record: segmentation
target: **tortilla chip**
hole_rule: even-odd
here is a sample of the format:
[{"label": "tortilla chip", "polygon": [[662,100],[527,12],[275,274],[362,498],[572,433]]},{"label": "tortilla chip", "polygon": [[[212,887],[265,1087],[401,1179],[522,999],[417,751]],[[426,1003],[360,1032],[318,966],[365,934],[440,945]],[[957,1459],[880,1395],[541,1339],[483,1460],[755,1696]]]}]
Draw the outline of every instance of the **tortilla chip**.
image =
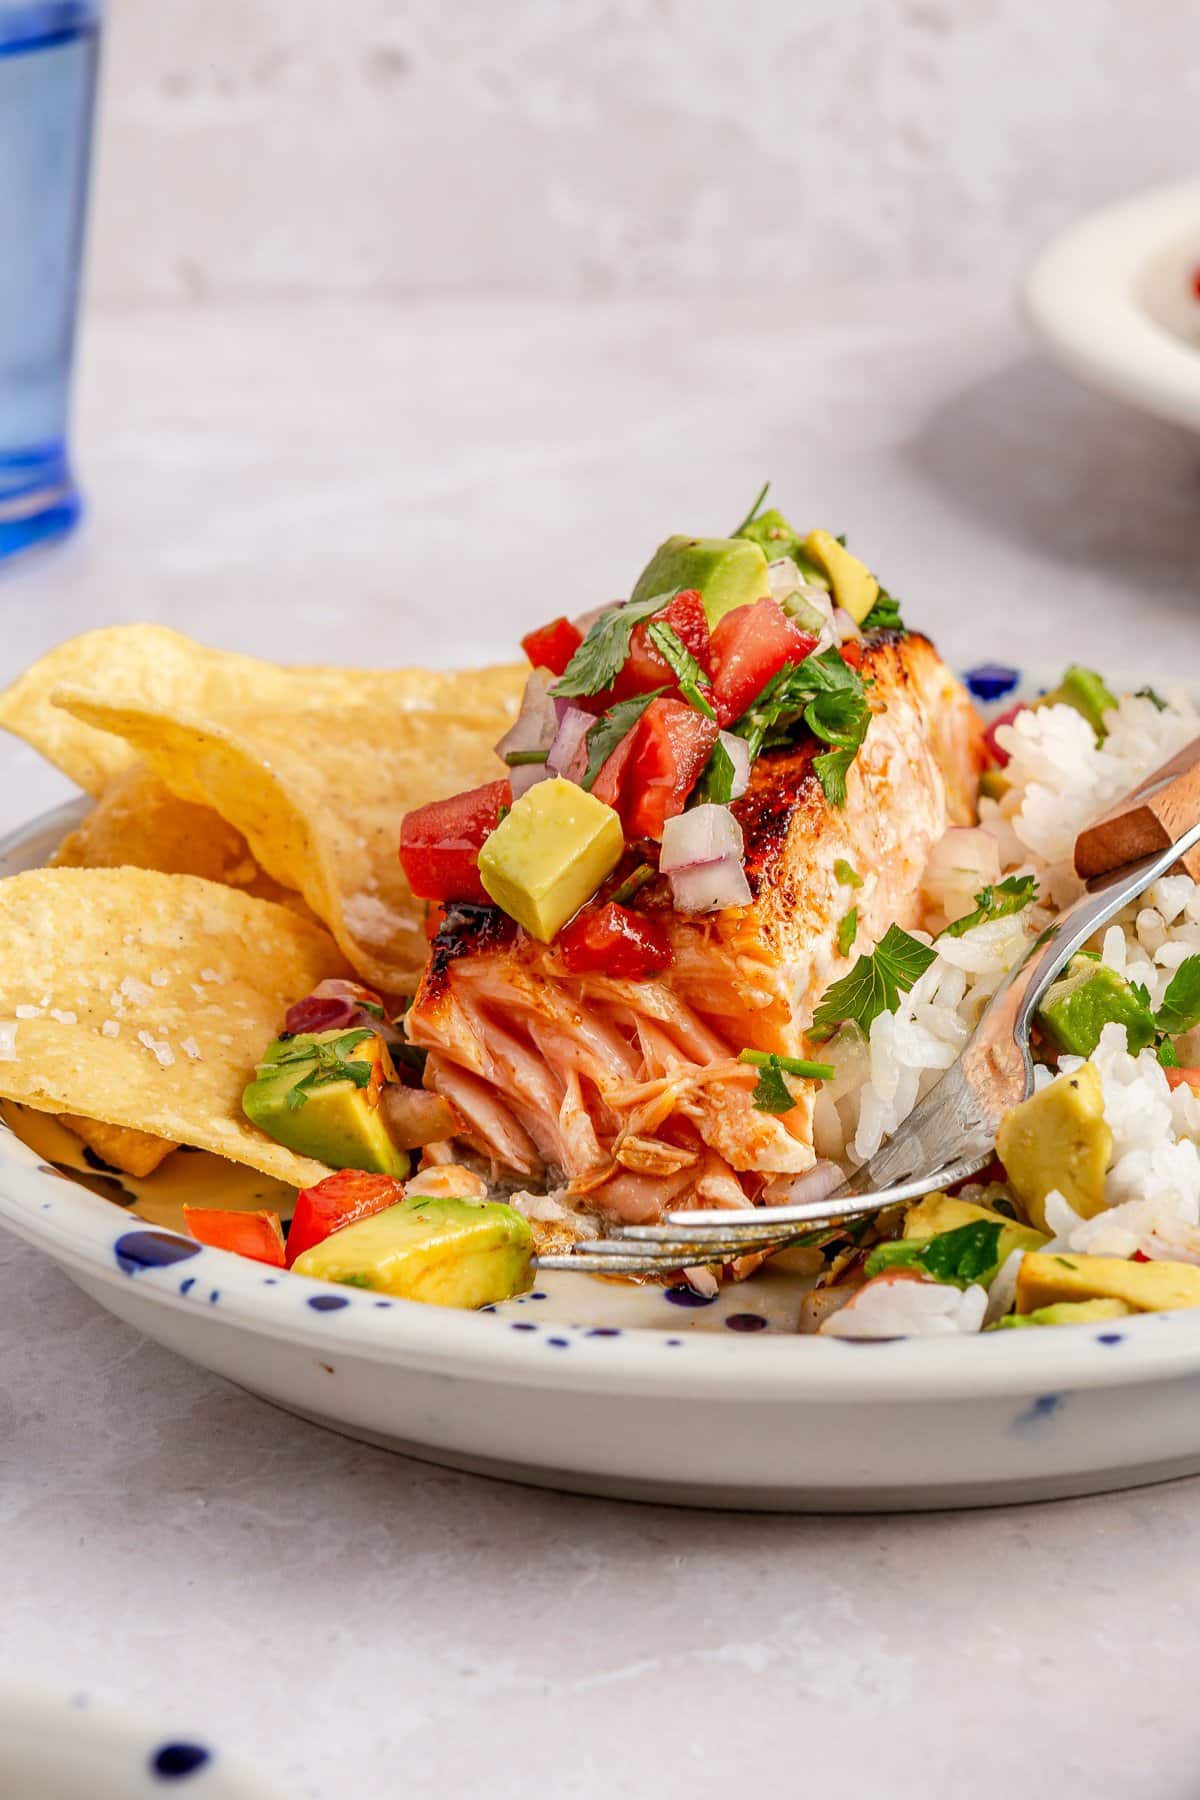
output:
[{"label": "tortilla chip", "polygon": [[306,994],[323,978],[347,973],[344,960],[324,930],[282,907],[195,877],[128,869],[109,870],[38,869],[0,881],[0,1096],[55,1114],[65,1112],[208,1150],[300,1187],[329,1174],[322,1163],[295,1154],[250,1124],[241,1112],[241,1094],[290,1002]]},{"label": "tortilla chip", "polygon": [[0,695],[0,725],[28,743],[94,796],[136,759],[124,742],[54,707],[51,696],[59,686],[83,686],[99,696],[115,696],[151,710],[186,711],[201,718],[219,718],[227,708],[286,714],[374,706],[394,715],[478,707],[481,718],[501,718],[497,738],[514,716],[526,670],[512,665],[473,671],[469,678],[424,669],[362,670],[334,667],[285,667],[236,653],[213,650],[163,626],[137,624],[97,629],[62,643],[37,661]]},{"label": "tortilla chip", "polygon": [[76,1136],[106,1164],[122,1172],[141,1178],[148,1176],[178,1147],[175,1143],[144,1132],[89,1119],[70,1113],[57,1114],[59,1122]]},{"label": "tortilla chip", "polygon": [[413,898],[398,863],[401,818],[413,807],[495,778],[502,772],[493,746],[506,727],[511,708],[475,691],[476,676],[453,677],[459,704],[436,711],[400,711],[378,704],[315,710],[215,707],[208,713],[182,705],[170,712],[90,689],[57,689],[56,704],[85,725],[125,740],[184,801],[210,806],[245,836],[255,860],[276,881],[299,890],[315,914],[325,923],[362,980],[390,992],[412,990],[427,955],[423,903]]},{"label": "tortilla chip", "polygon": [[182,800],[144,763],[136,762],[113,778],[80,826],[66,836],[55,851],[49,866],[83,868],[133,867],[175,874],[188,874],[240,888],[259,897],[287,905],[313,916],[298,894],[263,874],[240,833],[210,808]]}]

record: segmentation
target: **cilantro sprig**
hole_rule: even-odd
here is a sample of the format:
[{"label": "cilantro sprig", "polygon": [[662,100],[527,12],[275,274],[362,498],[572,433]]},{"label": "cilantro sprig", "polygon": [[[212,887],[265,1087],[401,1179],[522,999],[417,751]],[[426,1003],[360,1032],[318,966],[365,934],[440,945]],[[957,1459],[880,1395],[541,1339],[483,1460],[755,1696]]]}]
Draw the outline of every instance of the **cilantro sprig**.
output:
[{"label": "cilantro sprig", "polygon": [[719,737],[707,763],[697,790],[698,799],[707,803],[726,805],[732,801],[736,772],[734,761]]},{"label": "cilantro sprig", "polygon": [[814,758],[814,767],[830,804],[841,808],[846,802],[846,774],[864,739],[872,717],[861,675],[843,661],[835,647],[779,670],[730,730],[748,741],[752,763],[764,749],[786,742],[800,723],[832,748]]},{"label": "cilantro sprig", "polygon": [[902,993],[908,992],[934,960],[936,952],[893,924],[871,953],[860,956],[849,973],[827,989],[815,1012],[812,1035],[829,1036],[835,1027],[846,1021],[853,1021],[868,1035],[874,1019],[882,1013],[896,1011]]},{"label": "cilantro sprig", "polygon": [[627,733],[637,722],[650,703],[666,691],[663,687],[616,703],[605,711],[586,732],[587,766],[580,785],[590,792],[605,761]]},{"label": "cilantro sprig", "polygon": [[916,1268],[939,1282],[964,1288],[975,1283],[988,1284],[998,1265],[1000,1240],[1004,1228],[1003,1221],[974,1220],[965,1225],[926,1239],[902,1239],[878,1245],[867,1257],[865,1271],[868,1277],[896,1268]]},{"label": "cilantro sprig", "polygon": [[885,589],[881,585],[876,600],[870,611],[862,621],[861,629],[865,632],[881,629],[893,630],[907,636],[907,629],[902,620],[899,601]]},{"label": "cilantro sprig", "polygon": [[1180,964],[1165,991],[1162,1002],[1155,1015],[1155,1021],[1160,1031],[1172,1036],[1180,1035],[1195,1028],[1200,1022],[1200,955],[1191,955]]},{"label": "cilantro sprig", "polygon": [[759,1074],[753,1097],[753,1105],[756,1110],[777,1114],[789,1111],[798,1103],[783,1077],[788,1074],[807,1080],[824,1081],[833,1079],[836,1072],[832,1065],[747,1049],[739,1053],[738,1062],[757,1067]]},{"label": "cilantro sprig", "polygon": [[976,906],[974,910],[947,925],[938,936],[960,937],[977,925],[1017,913],[1037,900],[1037,878],[1030,876],[1012,876],[999,883],[986,886],[975,895]]},{"label": "cilantro sprig", "polygon": [[312,1068],[288,1089],[287,1104],[289,1110],[300,1110],[315,1090],[348,1080],[357,1088],[366,1088],[371,1080],[375,1065],[369,1060],[351,1058],[350,1053],[362,1043],[376,1035],[371,1029],[362,1028],[349,1031],[328,1042],[319,1043],[301,1038],[294,1041],[271,1063],[260,1065],[259,1073],[268,1074],[294,1066],[312,1064]]},{"label": "cilantro sprig", "polygon": [[612,684],[627,658],[634,628],[663,610],[680,590],[674,589],[667,592],[620,604],[606,610],[594,622],[560,678],[549,690],[552,695],[565,698],[586,696],[600,692]]},{"label": "cilantro sprig", "polygon": [[647,639],[663,657],[674,675],[682,695],[693,708],[711,720],[716,718],[715,712],[703,688],[711,685],[709,676],[672,627],[664,621],[655,621],[647,627]]}]

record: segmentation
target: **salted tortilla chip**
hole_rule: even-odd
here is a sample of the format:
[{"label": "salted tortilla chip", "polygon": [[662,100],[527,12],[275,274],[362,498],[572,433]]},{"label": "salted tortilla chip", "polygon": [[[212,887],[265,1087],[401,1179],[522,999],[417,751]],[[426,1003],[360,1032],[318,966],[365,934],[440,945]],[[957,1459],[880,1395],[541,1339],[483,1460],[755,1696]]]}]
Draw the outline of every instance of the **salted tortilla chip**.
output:
[{"label": "salted tortilla chip", "polygon": [[362,980],[391,992],[412,989],[427,955],[423,903],[413,898],[399,866],[398,847],[402,816],[413,807],[496,778],[502,771],[493,749],[510,716],[510,707],[474,697],[473,676],[456,677],[459,701],[476,698],[471,710],[448,705],[441,710],[400,712],[380,704],[317,710],[214,707],[208,715],[189,706],[169,712],[91,689],[57,689],[56,704],[86,725],[123,739],[185,801],[209,806],[243,834],[257,863],[277,881],[299,890],[315,914],[325,923]]},{"label": "salted tortilla chip", "polygon": [[131,867],[200,876],[292,907],[313,916],[299,895],[263,873],[251,854],[244,837],[210,808],[180,799],[146,764],[137,761],[111,779],[82,823],[62,840],[49,862],[52,867],[100,868]]},{"label": "salted tortilla chip", "polygon": [[59,686],[83,686],[101,696],[117,695],[135,704],[167,713],[185,710],[204,719],[218,717],[228,708],[284,714],[376,706],[393,715],[472,707],[490,719],[500,714],[499,736],[513,717],[526,670],[509,665],[472,671],[467,689],[458,675],[413,668],[361,670],[333,667],[282,666],[244,655],[211,649],[163,626],[138,624],[97,629],[66,641],[32,664],[0,697],[0,726],[25,740],[89,793],[99,795],[110,780],[136,759],[128,744],[55,707],[51,697]]},{"label": "salted tortilla chip", "polygon": [[289,1004],[327,977],[346,974],[345,962],[326,932],[283,907],[198,878],[125,868],[111,870],[37,869],[0,881],[0,1096],[46,1111],[73,1114],[213,1152],[299,1187],[320,1179],[329,1169],[281,1146],[243,1117],[240,1096]]}]

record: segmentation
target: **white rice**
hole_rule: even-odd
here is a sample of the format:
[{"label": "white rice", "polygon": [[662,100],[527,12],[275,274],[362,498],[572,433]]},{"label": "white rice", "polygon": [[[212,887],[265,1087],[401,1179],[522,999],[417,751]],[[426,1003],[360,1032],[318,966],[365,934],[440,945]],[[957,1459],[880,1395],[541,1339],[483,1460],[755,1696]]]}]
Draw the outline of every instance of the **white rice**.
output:
[{"label": "white rice", "polygon": [[[875,1018],[868,1039],[845,1027],[825,1053],[837,1073],[817,1097],[815,1132],[817,1153],[852,1166],[869,1159],[955,1059],[990,995],[1052,914],[1041,904],[935,943],[936,958],[892,1012]],[[1060,908],[1081,891],[1071,860],[1077,832],[1200,732],[1200,715],[1187,696],[1173,694],[1162,712],[1147,698],[1126,695],[1106,717],[1107,737],[1100,747],[1083,717],[1065,705],[1025,711],[996,735],[1011,757],[1005,772],[1011,784],[1001,801],[981,801],[981,823],[999,839],[1003,872],[1036,875],[1041,895]],[[1056,1248],[1128,1257],[1134,1253],[1200,1261],[1200,1101],[1185,1084],[1172,1091],[1152,1050],[1129,1056],[1123,1027],[1108,1026],[1092,1059],[1100,1069],[1114,1147],[1103,1212],[1091,1220],[1081,1220],[1057,1193],[1046,1204]],[[1200,886],[1182,874],[1162,879],[1092,942],[1109,968],[1145,986],[1157,1007],[1178,964],[1200,950]],[[860,1301],[833,1316],[822,1329],[830,1335],[909,1335],[979,1328],[971,1310],[917,1316],[903,1286],[890,1283],[865,1316]],[[1018,1261],[1012,1258],[994,1284],[988,1321],[1014,1285]],[[1049,1070],[1038,1070],[1039,1087],[1053,1078]],[[1061,1068],[1075,1068],[1081,1059],[1062,1058]]]}]

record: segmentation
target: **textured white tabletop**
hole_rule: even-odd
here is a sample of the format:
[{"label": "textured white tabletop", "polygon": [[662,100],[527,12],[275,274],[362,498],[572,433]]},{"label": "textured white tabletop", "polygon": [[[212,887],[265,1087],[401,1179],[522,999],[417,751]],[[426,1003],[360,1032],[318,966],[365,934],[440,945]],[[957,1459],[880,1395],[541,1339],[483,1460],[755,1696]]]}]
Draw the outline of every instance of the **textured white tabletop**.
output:
[{"label": "textured white tabletop", "polygon": [[[1180,1800],[1196,1790],[1195,1565],[1200,1549],[1200,1487],[1194,1481],[1110,1498],[986,1514],[841,1520],[694,1514],[559,1497],[442,1472],[323,1434],[172,1358],[108,1317],[37,1254],[0,1240],[0,1528],[6,1546],[0,1672],[179,1716],[305,1797],[573,1797],[820,1794],[826,1800],[1054,1793],[1056,1800]],[[516,623],[624,593],[648,551],[667,531],[728,529],[769,474],[782,508],[850,535],[953,660],[1053,665],[1080,656],[1112,674],[1195,674],[1200,530],[1197,443],[1077,389],[1033,356],[993,291],[882,291],[863,287],[780,304],[227,308],[107,312],[89,321],[79,454],[91,517],[72,543],[0,576],[0,676],[67,634],[111,620],[159,619],[215,643],[295,661],[476,660],[511,651]],[[26,752],[0,745],[0,827],[67,791]]]}]

